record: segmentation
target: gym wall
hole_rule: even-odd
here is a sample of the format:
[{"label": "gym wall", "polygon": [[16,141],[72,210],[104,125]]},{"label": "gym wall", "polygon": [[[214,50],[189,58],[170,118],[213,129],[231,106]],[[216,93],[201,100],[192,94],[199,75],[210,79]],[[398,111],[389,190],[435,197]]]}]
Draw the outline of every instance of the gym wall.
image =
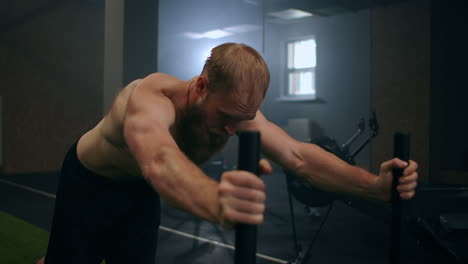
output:
[{"label": "gym wall", "polygon": [[466,139],[468,106],[465,101],[468,96],[466,69],[468,39],[462,29],[466,29],[466,21],[464,17],[468,9],[464,1],[422,0],[411,0],[400,4],[372,10],[372,65],[372,105],[377,111],[381,124],[381,134],[376,138],[372,147],[373,168],[377,170],[380,162],[393,154],[392,138],[395,131],[409,131],[412,137],[411,144],[411,158],[419,162],[419,172],[422,180],[432,184],[468,184],[468,143]]},{"label": "gym wall", "polygon": [[380,123],[380,134],[375,139],[372,145],[373,170],[377,171],[382,161],[387,160],[393,157],[393,136],[396,131],[406,131],[411,133],[411,158],[418,161],[420,167],[419,171],[421,178],[427,181],[429,170],[428,164],[429,160],[429,104],[430,82],[430,19],[429,0],[412,0],[398,4],[372,9],[372,106],[376,110]]},{"label": "gym wall", "polygon": [[[302,141],[321,136],[326,136],[336,139],[340,145],[346,142],[356,131],[358,122],[361,117],[366,118],[366,125],[371,112],[370,103],[370,53],[370,10],[361,10],[357,12],[350,12],[328,17],[318,17],[291,24],[281,24],[267,23],[265,29],[265,57],[272,73],[270,87],[262,108],[268,118],[275,123],[283,127],[294,121],[293,119],[300,118],[309,119],[310,133],[309,138],[295,138]],[[318,101],[283,101],[279,100],[281,89],[284,89],[284,78],[280,78],[284,71],[286,42],[302,38],[306,36],[314,36],[317,42],[316,90]],[[369,145],[356,158],[357,163],[362,167],[369,168],[370,162]],[[353,146],[357,145],[364,137],[360,137]]]},{"label": "gym wall", "polygon": [[3,166],[0,172],[9,174],[48,171],[55,171],[59,169],[64,155],[70,145],[85,131],[93,126],[101,118],[103,45],[103,22],[104,6],[101,1],[30,1],[30,3],[22,3],[26,7],[32,7],[10,21],[6,15],[2,17],[0,36],[0,77],[2,81],[0,94],[3,99]]}]

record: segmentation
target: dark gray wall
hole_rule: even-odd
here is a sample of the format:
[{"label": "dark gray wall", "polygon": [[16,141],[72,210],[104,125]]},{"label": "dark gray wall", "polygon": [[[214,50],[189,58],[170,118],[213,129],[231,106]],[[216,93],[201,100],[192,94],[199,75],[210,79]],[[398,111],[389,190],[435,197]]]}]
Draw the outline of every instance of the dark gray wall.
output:
[{"label": "dark gray wall", "polygon": [[124,24],[123,69],[123,84],[125,85],[138,78],[142,78],[152,73],[157,71],[158,24],[158,0],[132,1],[126,0],[124,7]]},{"label": "dark gray wall", "polygon": [[468,7],[463,1],[451,1],[433,0],[431,6],[432,14],[430,23],[432,28],[431,43],[431,127],[430,163],[431,179],[434,182],[468,184],[468,143],[466,139],[468,134],[468,125],[466,121],[468,113],[468,106],[465,101],[468,96],[468,83],[466,65],[468,54],[466,50],[468,43],[468,38],[462,29],[466,29],[468,23],[465,18]]},{"label": "dark gray wall", "polygon": [[[270,120],[279,125],[286,125],[289,118],[307,118],[313,123],[310,131],[313,137],[323,134],[335,138],[342,143],[353,134],[359,117],[369,118],[370,108],[370,23],[368,10],[331,17],[315,17],[299,22],[284,25],[271,23],[266,23],[265,44],[265,57],[270,68],[272,75],[270,87],[262,109]],[[316,83],[317,95],[320,100],[315,102],[278,102],[283,82],[281,78],[285,49],[285,42],[312,35],[315,37],[317,42],[317,56]],[[367,147],[358,157],[359,164],[367,167],[369,163],[369,152]]]}]

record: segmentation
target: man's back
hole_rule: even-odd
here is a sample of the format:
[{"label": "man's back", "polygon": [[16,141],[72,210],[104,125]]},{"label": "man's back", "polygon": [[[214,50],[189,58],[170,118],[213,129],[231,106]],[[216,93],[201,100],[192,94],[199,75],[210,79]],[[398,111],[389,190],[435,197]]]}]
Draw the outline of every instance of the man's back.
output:
[{"label": "man's back", "polygon": [[78,156],[83,165],[94,172],[109,177],[117,179],[134,178],[140,174],[138,167],[134,159],[129,154],[123,133],[123,124],[129,96],[141,80],[136,80],[131,83],[122,90],[117,96],[108,114],[100,121],[96,127],[89,131],[81,137],[78,143],[77,150]]}]

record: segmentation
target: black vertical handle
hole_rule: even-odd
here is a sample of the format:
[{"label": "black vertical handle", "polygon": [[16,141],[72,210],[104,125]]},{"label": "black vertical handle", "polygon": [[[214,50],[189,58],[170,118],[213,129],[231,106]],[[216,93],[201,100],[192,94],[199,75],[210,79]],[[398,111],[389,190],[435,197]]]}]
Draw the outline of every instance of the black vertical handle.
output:
[{"label": "black vertical handle", "polygon": [[[248,131],[239,132],[239,146],[238,169],[251,172],[259,176],[259,164],[258,166],[260,155],[260,135],[258,132]],[[235,241],[235,264],[256,264],[256,247],[257,229],[256,225],[236,224]]]},{"label": "black vertical handle", "polygon": [[[403,221],[402,213],[403,209],[402,206],[402,202],[399,196],[399,193],[396,188],[398,184],[399,179],[403,174],[404,169],[393,169],[393,177],[391,194],[392,210],[391,238],[390,249],[390,264],[397,264],[401,263],[401,254],[402,236],[401,238]],[[410,135],[407,133],[396,132],[394,136],[394,157],[409,163],[410,149]]]}]

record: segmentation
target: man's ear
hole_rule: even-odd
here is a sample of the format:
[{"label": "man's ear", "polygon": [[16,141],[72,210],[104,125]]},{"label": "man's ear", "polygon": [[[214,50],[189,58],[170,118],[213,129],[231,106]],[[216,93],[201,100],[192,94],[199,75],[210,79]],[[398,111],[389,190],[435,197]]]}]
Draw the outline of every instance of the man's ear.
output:
[{"label": "man's ear", "polygon": [[197,77],[196,82],[196,92],[199,97],[200,98],[204,98],[208,93],[208,81],[206,76],[205,75],[201,75]]}]

